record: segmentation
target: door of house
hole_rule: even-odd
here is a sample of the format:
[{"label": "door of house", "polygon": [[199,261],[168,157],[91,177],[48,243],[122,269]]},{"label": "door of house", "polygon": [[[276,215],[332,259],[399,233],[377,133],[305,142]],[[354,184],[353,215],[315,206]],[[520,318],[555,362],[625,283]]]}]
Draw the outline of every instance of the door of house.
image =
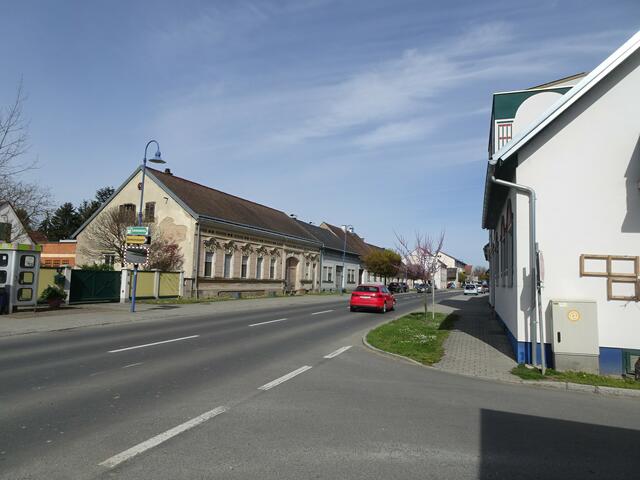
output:
[{"label": "door of house", "polygon": [[299,261],[295,258],[291,257],[286,260],[285,281],[285,287],[287,291],[294,291],[296,287],[297,275],[297,269]]},{"label": "door of house", "polygon": [[338,265],[336,267],[336,289],[339,290],[342,288],[343,284],[343,267]]}]

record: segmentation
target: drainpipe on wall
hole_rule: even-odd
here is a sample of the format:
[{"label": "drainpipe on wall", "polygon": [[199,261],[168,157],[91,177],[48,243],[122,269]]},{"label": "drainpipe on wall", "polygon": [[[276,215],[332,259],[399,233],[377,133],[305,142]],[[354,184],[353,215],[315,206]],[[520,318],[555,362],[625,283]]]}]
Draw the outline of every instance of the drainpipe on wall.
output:
[{"label": "drainpipe on wall", "polygon": [[541,347],[541,368],[543,375],[546,370],[546,358],[544,340],[545,342],[544,325],[542,316],[541,301],[541,286],[539,281],[538,262],[539,253],[536,235],[536,194],[533,188],[499,179],[492,175],[490,180],[494,183],[523,192],[529,196],[529,232],[530,268],[532,283],[531,315],[530,322],[534,325],[531,329],[534,338],[532,338],[532,363],[536,365],[537,355],[536,351],[538,328]]}]

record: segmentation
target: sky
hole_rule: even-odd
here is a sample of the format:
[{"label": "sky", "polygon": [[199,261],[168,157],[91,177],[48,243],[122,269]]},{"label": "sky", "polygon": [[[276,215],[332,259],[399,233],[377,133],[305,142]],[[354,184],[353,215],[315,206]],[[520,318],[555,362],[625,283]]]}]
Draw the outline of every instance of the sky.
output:
[{"label": "sky", "polygon": [[5,39],[0,72],[0,107],[13,101],[20,80],[27,97],[23,113],[29,121],[30,148],[24,160],[37,160],[39,167],[23,178],[50,187],[55,203],[92,198],[97,189],[107,185],[118,186],[141,163],[147,141],[156,138],[169,168],[178,176],[293,214],[306,221],[351,224],[369,243],[394,248],[397,233],[411,238],[417,230],[435,237],[445,231],[445,252],[474,265],[486,265],[481,250],[487,239],[481,220],[492,92],[525,88],[594,68],[640,28],[639,1],[432,1],[378,0],[354,1],[304,0],[282,1],[20,1],[0,0],[0,25]]}]

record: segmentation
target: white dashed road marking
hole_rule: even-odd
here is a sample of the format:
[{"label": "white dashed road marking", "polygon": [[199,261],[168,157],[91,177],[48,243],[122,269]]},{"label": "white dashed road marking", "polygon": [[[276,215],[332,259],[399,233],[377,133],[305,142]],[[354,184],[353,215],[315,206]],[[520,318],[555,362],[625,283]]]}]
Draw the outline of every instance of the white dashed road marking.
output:
[{"label": "white dashed road marking", "polygon": [[323,311],[311,313],[311,315],[315,315],[327,313],[335,311],[333,310],[326,310],[324,311]]},{"label": "white dashed road marking", "polygon": [[112,468],[127,460],[168,440],[173,437],[190,429],[206,421],[227,411],[227,407],[221,406],[204,413],[186,422],[149,439],[102,462],[99,465]]},{"label": "white dashed road marking", "polygon": [[302,367],[264,385],[258,388],[259,390],[263,390],[265,391],[270,389],[308,370],[312,368],[311,366],[304,366]]},{"label": "white dashed road marking", "polygon": [[287,318],[283,318],[279,319],[268,321],[252,324],[249,325],[249,327],[252,327],[267,324],[278,322],[281,322],[287,320]]},{"label": "white dashed road marking", "polygon": [[122,367],[120,368],[124,369],[141,365],[144,363],[142,362],[136,362],[138,363],[129,364]]},{"label": "white dashed road marking", "polygon": [[108,351],[108,353],[115,353],[130,350],[142,348],[152,346],[168,343],[180,341],[199,337],[199,335],[194,335],[190,336],[184,337],[157,342],[141,345],[128,347],[114,350]]},{"label": "white dashed road marking", "polygon": [[331,353],[330,353],[322,358],[329,359],[333,358],[335,357],[346,351],[352,347],[350,346],[344,346],[346,347],[342,347]]}]

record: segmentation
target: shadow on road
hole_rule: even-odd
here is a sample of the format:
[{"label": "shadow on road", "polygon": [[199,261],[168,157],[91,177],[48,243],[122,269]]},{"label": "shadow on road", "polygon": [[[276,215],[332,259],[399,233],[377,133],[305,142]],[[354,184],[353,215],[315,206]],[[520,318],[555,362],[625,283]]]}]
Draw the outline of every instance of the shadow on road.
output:
[{"label": "shadow on road", "polygon": [[481,413],[481,461],[479,479],[590,479],[637,479],[640,466],[638,451],[640,432],[636,430],[612,427],[483,409]]}]

